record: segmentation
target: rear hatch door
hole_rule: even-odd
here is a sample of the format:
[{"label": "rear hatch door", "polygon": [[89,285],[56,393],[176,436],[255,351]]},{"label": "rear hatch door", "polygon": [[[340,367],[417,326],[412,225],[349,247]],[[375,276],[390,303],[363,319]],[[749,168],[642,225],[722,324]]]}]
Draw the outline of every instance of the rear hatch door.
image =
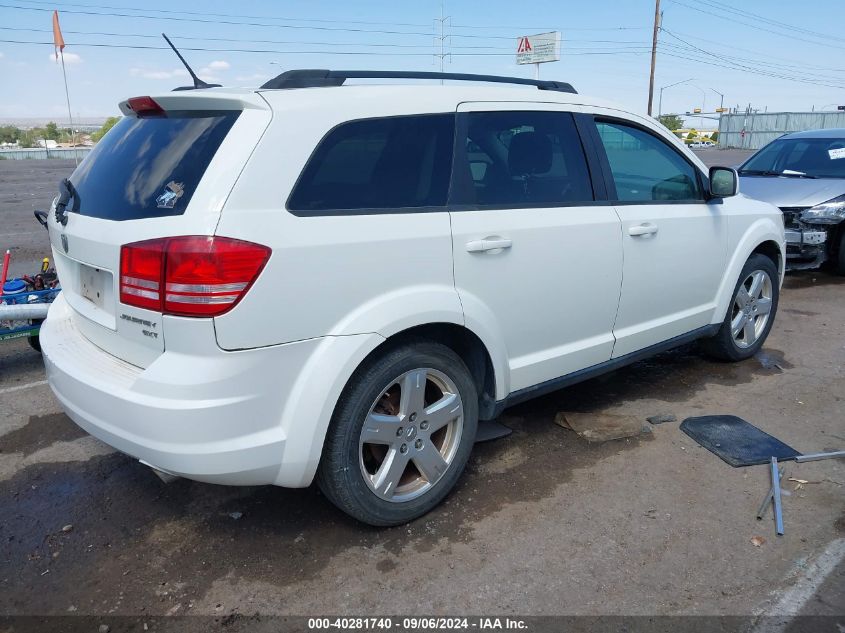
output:
[{"label": "rear hatch door", "polygon": [[119,286],[121,246],[138,241],[184,235],[213,235],[227,197],[272,116],[267,104],[253,92],[240,93],[204,91],[196,93],[174,93],[141,101],[131,100],[120,104],[124,117],[111,129],[69,177],[66,224],[57,219],[55,201],[49,221],[50,240],[65,299],[72,308],[75,325],[93,343],[113,355],[139,367],[146,367],[165,349],[166,340],[161,313],[120,303]]}]

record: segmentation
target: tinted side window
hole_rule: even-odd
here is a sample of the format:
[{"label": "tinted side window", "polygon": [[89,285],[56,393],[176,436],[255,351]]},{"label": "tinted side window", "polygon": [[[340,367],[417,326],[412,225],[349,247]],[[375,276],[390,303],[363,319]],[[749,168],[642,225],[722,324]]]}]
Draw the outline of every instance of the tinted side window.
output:
[{"label": "tinted side window", "polygon": [[455,166],[459,180],[467,185],[457,190],[453,203],[486,206],[553,206],[594,200],[593,191],[582,146],[571,113],[524,111],[520,112],[474,112],[467,115],[467,135],[462,163]]},{"label": "tinted side window", "polygon": [[376,209],[394,209],[445,206],[449,187],[454,129],[454,114],[403,116],[353,121],[339,125],[322,140],[307,164],[288,201],[288,208],[306,215],[333,210]]},{"label": "tinted side window", "polygon": [[676,150],[652,134],[635,127],[613,122],[596,122],[597,126],[610,166],[617,193],[617,199],[621,201],[685,201],[702,200],[703,196],[695,168]]}]

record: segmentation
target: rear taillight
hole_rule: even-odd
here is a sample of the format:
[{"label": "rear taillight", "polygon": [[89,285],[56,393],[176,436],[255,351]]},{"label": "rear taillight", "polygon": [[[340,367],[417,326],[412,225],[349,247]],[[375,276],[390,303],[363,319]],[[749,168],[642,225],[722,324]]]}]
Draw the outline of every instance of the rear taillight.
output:
[{"label": "rear taillight", "polygon": [[121,250],[120,279],[120,301],[125,304],[173,315],[200,317],[218,316],[229,310],[244,296],[267,262],[271,253],[270,248],[249,242],[218,236],[185,236],[150,240],[124,245]]},{"label": "rear taillight", "polygon": [[151,240],[123,246],[121,250],[120,296],[123,303],[151,310],[160,311],[161,305],[161,288],[166,240]]}]

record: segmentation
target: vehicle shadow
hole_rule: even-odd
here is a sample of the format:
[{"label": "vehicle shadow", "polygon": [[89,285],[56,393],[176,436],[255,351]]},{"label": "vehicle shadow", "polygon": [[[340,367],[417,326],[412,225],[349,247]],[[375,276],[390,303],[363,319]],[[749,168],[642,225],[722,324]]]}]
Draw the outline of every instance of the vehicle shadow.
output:
[{"label": "vehicle shadow", "polygon": [[[465,475],[445,502],[430,514],[406,526],[381,530],[360,524],[335,509],[315,487],[294,490],[271,487],[225,487],[180,480],[167,485],[134,459],[117,453],[76,462],[33,464],[0,484],[3,520],[0,524],[0,558],[19,573],[19,581],[0,592],[0,612],[61,612],[96,592],[105,597],[120,594],[121,610],[162,613],[169,604],[160,594],[182,593],[189,599],[204,596],[213,583],[230,573],[279,586],[302,582],[321,573],[338,556],[354,547],[381,552],[377,567],[389,570],[408,549],[418,553],[474,541],[477,523],[512,504],[549,498],[580,470],[653,440],[653,435],[592,445],[553,423],[558,410],[595,411],[646,393],[659,393],[663,400],[683,402],[708,383],[734,384],[774,370],[785,361],[772,349],[765,358],[732,365],[708,361],[688,346],[507,410],[499,420],[515,431],[507,439],[476,445]],[[63,442],[81,436],[66,415],[35,418],[8,440],[4,450],[30,454],[44,445],[44,437]]]},{"label": "vehicle shadow", "polygon": [[826,268],[811,270],[791,271],[787,272],[784,280],[783,289],[786,291],[796,289],[801,289],[819,286],[834,286],[845,285],[845,275],[839,275],[832,271]]}]

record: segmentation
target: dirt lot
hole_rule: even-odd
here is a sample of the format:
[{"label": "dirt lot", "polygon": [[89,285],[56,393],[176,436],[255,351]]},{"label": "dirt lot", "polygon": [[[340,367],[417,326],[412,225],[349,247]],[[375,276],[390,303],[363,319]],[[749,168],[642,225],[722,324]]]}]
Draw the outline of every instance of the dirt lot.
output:
[{"label": "dirt lot", "polygon": [[[515,430],[510,438],[477,446],[466,475],[444,505],[411,525],[382,531],[360,525],[333,509],[315,489],[231,488],[181,481],[165,486],[146,468],[89,437],[64,416],[45,383],[41,358],[22,341],[0,343],[0,615],[88,614],[113,627],[122,614],[137,623],[157,614],[207,614],[223,627],[233,614],[261,616],[244,622],[257,624],[267,615],[357,614],[783,615],[798,613],[842,616],[826,622],[824,631],[845,623],[845,461],[788,464],[786,476],[813,481],[784,499],[787,535],[776,538],[771,520],[756,522],[755,511],[769,484],[765,466],[733,469],[683,435],[676,423],[661,424],[637,438],[592,445],[552,422],[558,411],[626,413],[645,417],[662,412],[684,417],[713,413],[738,414],[805,453],[845,447],[845,280],[819,271],[788,276],[775,326],[764,351],[754,359],[733,365],[711,362],[689,346],[508,410],[500,420]],[[0,242],[14,248],[15,257],[37,263],[46,247],[46,236],[30,217],[32,208],[48,205],[57,181],[68,167],[52,160],[23,163],[0,162]],[[767,539],[759,548],[751,543],[754,535]]]}]

